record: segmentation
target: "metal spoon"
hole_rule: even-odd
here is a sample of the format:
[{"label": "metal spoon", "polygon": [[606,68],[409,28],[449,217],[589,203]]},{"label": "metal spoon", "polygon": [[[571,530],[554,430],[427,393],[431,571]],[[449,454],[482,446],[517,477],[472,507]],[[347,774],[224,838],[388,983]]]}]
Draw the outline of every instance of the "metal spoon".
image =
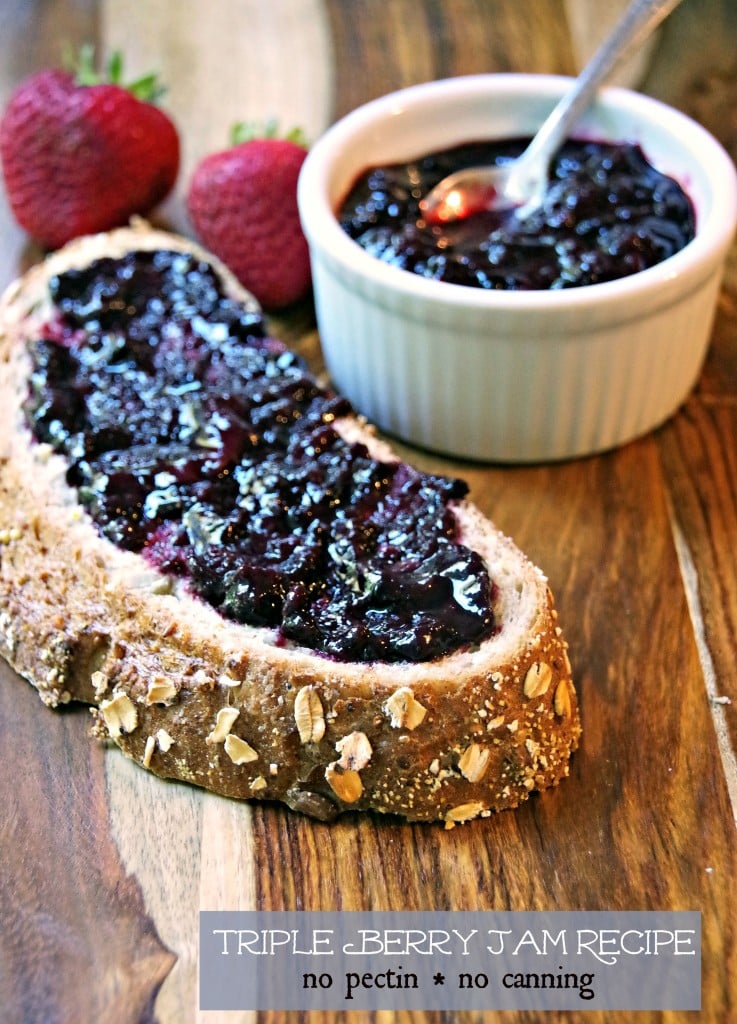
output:
[{"label": "metal spoon", "polygon": [[554,154],[563,142],[573,124],[589,106],[598,87],[616,64],[634,52],[681,0],[633,0],[611,32],[579,75],[571,89],[560,100],[523,153],[515,160],[505,165],[467,168],[449,175],[436,185],[420,203],[420,209],[425,221],[439,223],[460,219],[474,212],[518,207],[517,216],[525,216],[541,205],[547,184],[548,167]]}]

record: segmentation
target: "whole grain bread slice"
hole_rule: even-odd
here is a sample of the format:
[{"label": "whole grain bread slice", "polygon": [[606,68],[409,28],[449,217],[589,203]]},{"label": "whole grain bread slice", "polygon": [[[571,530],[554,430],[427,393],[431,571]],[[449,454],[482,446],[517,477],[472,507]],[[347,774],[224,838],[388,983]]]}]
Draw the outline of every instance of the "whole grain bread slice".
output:
[{"label": "whole grain bread slice", "polygon": [[[569,658],[544,574],[467,499],[454,504],[462,542],[481,553],[493,583],[493,611],[499,630],[482,644],[422,664],[338,662],[301,647],[276,645],[274,631],[231,622],[142,559],[101,536],[67,483],[65,458],[33,439],[22,410],[31,368],[27,346],[49,314],[48,281],[52,275],[130,250],[171,249],[194,252],[216,267],[230,295],[255,305],[225,268],[189,240],[140,225],[74,241],[29,271],[0,299],[0,652],[51,708],[74,700],[91,703],[95,733],[160,777],[180,779],[233,798],[281,800],[294,809],[328,821],[344,810],[370,810],[398,814],[410,820],[443,820],[448,826],[520,804],[531,792],[556,784],[566,775],[581,729]],[[361,420],[349,416],[338,425],[343,436],[361,439],[377,459],[395,459],[390,448]]]}]

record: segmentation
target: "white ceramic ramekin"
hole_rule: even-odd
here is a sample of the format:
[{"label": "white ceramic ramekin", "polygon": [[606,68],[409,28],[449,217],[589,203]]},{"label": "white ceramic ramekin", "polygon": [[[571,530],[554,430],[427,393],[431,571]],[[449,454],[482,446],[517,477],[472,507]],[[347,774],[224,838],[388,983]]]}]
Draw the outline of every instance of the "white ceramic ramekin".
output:
[{"label": "white ceramic ramekin", "polygon": [[679,112],[645,96],[623,89],[605,90],[575,131],[577,136],[639,143],[652,164],[681,182],[696,206],[697,236],[684,250],[657,266],[621,280],[561,291],[515,292],[487,291],[425,279],[374,259],[342,231],[334,213],[358,174],[371,165],[404,160],[463,141],[532,135],[570,81],[558,76],[506,74],[460,77],[411,87],[362,106],[332,126],[311,148],[299,181],[300,214],[311,252],[317,320],[326,365],[336,388],[378,427],[411,443],[456,456],[488,461],[519,462],[558,460],[605,450],[635,438],[662,423],[679,407],[696,383],[708,347],[725,258],[737,224],[737,173],[726,152],[706,130]]}]

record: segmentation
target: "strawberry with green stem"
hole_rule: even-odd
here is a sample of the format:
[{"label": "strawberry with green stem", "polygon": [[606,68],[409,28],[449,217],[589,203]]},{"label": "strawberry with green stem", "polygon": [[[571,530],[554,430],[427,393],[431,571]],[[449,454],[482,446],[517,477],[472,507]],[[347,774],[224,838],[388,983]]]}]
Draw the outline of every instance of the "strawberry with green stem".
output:
[{"label": "strawberry with green stem", "polygon": [[34,238],[47,248],[55,248],[80,235],[106,230],[126,223],[134,214],[146,215],[170,193],[179,170],[180,150],[178,134],[170,118],[154,104],[163,92],[153,75],[146,75],[125,87],[122,82],[122,58],[116,53],[110,59],[105,77],[94,71],[91,48],[83,47],[76,70],[44,69],[22,82],[14,92],[0,121],[0,155],[8,200],[17,222]]},{"label": "strawberry with green stem", "polygon": [[187,205],[191,221],[201,241],[225,263],[266,310],[279,310],[302,299],[310,292],[311,280],[308,246],[302,231],[297,206],[297,179],[307,152],[303,135],[297,130],[279,139],[274,122],[270,122],[262,132],[252,126],[241,124],[234,126],[231,147],[206,156],[194,170],[187,195]]}]

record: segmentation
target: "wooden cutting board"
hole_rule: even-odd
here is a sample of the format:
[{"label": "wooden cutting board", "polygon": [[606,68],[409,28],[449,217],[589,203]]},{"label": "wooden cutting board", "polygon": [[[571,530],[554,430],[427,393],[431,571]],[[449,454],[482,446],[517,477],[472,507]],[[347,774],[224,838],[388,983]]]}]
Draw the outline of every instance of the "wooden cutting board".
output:
[{"label": "wooden cutting board", "polygon": [[[7,1024],[150,1024],[243,1023],[255,1015],[200,1013],[197,1008],[198,912],[203,909],[700,910],[703,930],[703,1007],[700,1014],[640,1013],[642,1024],[737,1021],[737,832],[737,685],[734,668],[737,627],[737,265],[733,257],[726,277],[710,355],[698,388],[680,413],[654,434],[610,454],[554,466],[507,468],[456,463],[414,450],[402,451],[422,469],[466,476],[475,501],[543,567],[555,592],[582,703],[584,735],[568,781],[519,808],[451,830],[351,814],[328,827],[272,805],[242,805],[155,778],[89,738],[89,712],[79,707],[52,713],[3,663],[0,669],[0,1003]],[[275,116],[315,137],[334,119],[368,98],[420,80],[492,69],[574,73],[606,24],[600,5],[574,0],[184,0],[57,0],[5,0],[0,15],[0,98],[30,71],[57,59],[59,42],[95,39],[106,51],[123,45],[131,73],[159,67],[170,87],[165,102],[183,133],[184,167],[177,192],[160,213],[165,224],[188,232],[182,199],[187,176],[199,156],[224,144],[232,120]],[[733,49],[737,20],[733,0],[686,0],[642,56],[622,72],[623,79],[694,114],[737,153],[737,69]],[[319,1021],[538,1022],[536,1013],[320,1014]],[[22,236],[0,195],[0,286],[41,255]],[[319,341],[310,304],[273,321],[273,329],[319,365]],[[549,1024],[604,1024],[620,1016],[573,1012],[545,1014]],[[257,1017],[270,1023],[285,1019],[277,1013]]]}]

